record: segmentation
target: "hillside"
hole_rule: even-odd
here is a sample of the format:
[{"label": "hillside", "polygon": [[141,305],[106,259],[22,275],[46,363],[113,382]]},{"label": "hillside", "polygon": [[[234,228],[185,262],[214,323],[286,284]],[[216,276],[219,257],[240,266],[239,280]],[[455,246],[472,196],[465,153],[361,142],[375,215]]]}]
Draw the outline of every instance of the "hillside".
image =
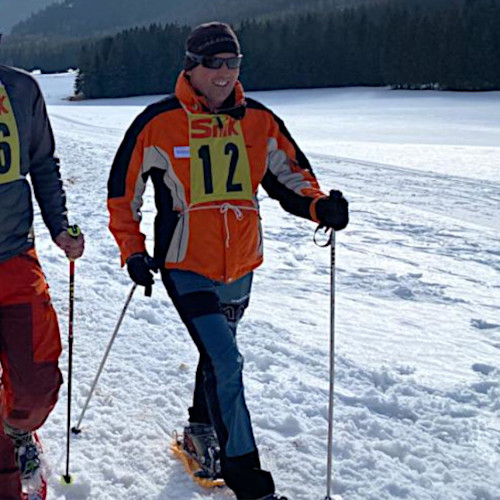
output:
[{"label": "hillside", "polygon": [[0,31],[4,34],[8,34],[13,26],[28,18],[39,11],[56,2],[60,2],[62,0],[0,0]]},{"label": "hillside", "polygon": [[153,23],[174,23],[191,25],[215,19],[233,23],[249,18],[270,17],[310,11],[329,11],[344,7],[385,2],[389,0],[254,0],[250,1],[228,0],[167,0],[120,0],[120,6],[118,10],[116,0],[66,0],[60,4],[52,5],[16,26],[12,32],[17,35],[56,35],[72,37],[78,37],[113,33],[125,28]]}]

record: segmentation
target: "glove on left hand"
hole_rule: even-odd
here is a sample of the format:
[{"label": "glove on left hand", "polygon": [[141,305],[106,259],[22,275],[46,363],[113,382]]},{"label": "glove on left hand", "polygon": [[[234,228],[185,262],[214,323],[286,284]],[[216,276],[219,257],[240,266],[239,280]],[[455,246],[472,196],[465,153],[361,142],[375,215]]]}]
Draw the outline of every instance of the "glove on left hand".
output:
[{"label": "glove on left hand", "polygon": [[342,230],[347,226],[349,219],[348,203],[340,191],[335,190],[331,190],[329,197],[318,200],[316,207],[316,212],[319,222],[324,226],[331,228],[336,231]]},{"label": "glove on left hand", "polygon": [[133,281],[139,285],[147,287],[151,287],[154,283],[152,271],[157,271],[157,267],[154,263],[153,259],[149,256],[147,252],[132,254],[126,261],[128,273]]}]

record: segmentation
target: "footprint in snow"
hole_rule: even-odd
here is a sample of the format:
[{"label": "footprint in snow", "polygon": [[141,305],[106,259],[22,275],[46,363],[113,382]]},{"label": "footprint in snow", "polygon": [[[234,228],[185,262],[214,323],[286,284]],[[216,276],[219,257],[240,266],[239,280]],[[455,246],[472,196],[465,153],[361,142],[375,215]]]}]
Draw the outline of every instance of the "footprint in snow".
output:
[{"label": "footprint in snow", "polygon": [[480,319],[476,319],[472,318],[470,322],[472,326],[480,330],[489,330],[500,329],[500,325],[495,323],[491,323],[485,320]]},{"label": "footprint in snow", "polygon": [[477,373],[483,374],[484,375],[488,375],[492,373],[496,368],[493,366],[487,364],[481,363],[476,363],[472,365],[472,370]]}]

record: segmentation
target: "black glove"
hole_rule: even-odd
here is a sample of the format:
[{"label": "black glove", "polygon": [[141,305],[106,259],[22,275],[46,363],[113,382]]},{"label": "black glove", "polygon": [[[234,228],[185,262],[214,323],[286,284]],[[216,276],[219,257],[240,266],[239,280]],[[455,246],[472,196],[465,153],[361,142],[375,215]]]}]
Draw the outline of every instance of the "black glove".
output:
[{"label": "black glove", "polygon": [[344,229],[347,225],[349,221],[348,204],[347,200],[345,199],[340,191],[331,190],[330,195],[326,198],[319,199],[316,205],[316,211],[317,217],[321,225],[331,228],[336,231]]},{"label": "black glove", "polygon": [[132,254],[126,261],[128,272],[132,280],[138,285],[145,286],[147,290],[150,289],[154,282],[152,272],[153,271],[157,272],[158,268],[153,259],[146,252]]}]

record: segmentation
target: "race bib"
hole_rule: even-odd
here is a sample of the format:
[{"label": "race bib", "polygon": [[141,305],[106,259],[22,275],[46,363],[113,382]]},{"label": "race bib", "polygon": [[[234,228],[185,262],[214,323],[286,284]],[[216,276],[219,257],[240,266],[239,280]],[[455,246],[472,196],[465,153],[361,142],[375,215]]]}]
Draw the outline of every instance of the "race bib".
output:
[{"label": "race bib", "polygon": [[15,118],[9,97],[3,84],[0,81],[0,184],[8,183],[16,180],[21,177],[20,166],[20,150],[18,130]]},{"label": "race bib", "polygon": [[252,200],[252,189],[250,169],[241,123],[226,115],[193,115],[189,114],[189,133],[191,205],[195,205],[201,203],[234,200]]}]

